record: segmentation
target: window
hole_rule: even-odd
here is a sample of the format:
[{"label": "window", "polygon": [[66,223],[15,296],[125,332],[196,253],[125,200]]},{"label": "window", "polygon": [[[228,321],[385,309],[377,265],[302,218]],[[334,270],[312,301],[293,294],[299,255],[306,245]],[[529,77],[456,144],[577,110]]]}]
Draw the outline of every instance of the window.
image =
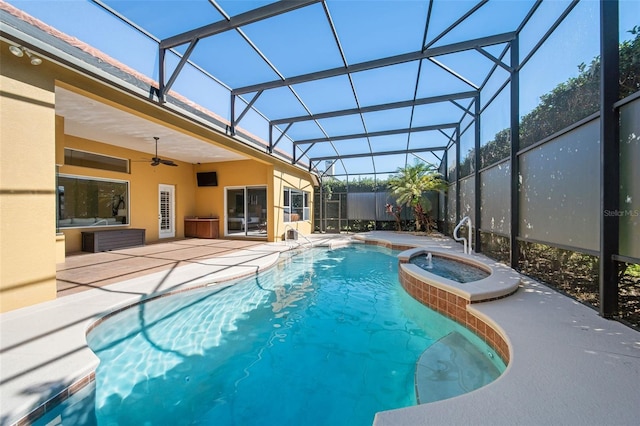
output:
[{"label": "window", "polygon": [[294,222],[304,220],[310,220],[310,213],[309,204],[310,192],[299,190],[289,188],[285,188],[284,193],[284,222]]},{"label": "window", "polygon": [[59,175],[58,180],[57,194],[58,198],[58,228],[108,226],[128,224],[128,189],[129,183],[125,181],[105,180],[73,176]]},{"label": "window", "polygon": [[129,173],[129,160],[98,154],[66,148],[64,149],[65,165],[71,165],[118,172]]}]

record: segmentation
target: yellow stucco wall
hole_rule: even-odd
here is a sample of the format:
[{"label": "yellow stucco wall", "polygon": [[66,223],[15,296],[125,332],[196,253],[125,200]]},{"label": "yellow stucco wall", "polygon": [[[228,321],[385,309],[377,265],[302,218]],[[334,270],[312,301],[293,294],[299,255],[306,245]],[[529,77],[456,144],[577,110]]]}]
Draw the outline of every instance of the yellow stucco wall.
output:
[{"label": "yellow stucco wall", "polygon": [[285,188],[301,189],[310,193],[310,217],[313,217],[313,185],[308,174],[294,170],[285,170],[284,168],[252,160],[227,162],[210,163],[196,166],[196,172],[205,172],[216,171],[218,179],[218,187],[212,187],[196,188],[196,210],[194,215],[204,217],[212,216],[220,218],[219,235],[224,236],[225,205],[224,200],[225,188],[234,188],[248,186],[267,186],[267,241],[281,241],[287,224],[305,235],[313,231],[312,220],[285,223],[283,212],[283,196]]},{"label": "yellow stucco wall", "polygon": [[[84,151],[132,160],[130,164],[130,173],[114,172],[76,166],[65,165],[60,167],[58,172],[62,175],[78,176],[125,181],[129,181],[129,200],[127,200],[127,209],[129,222],[128,227],[146,229],[146,240],[150,242],[159,240],[159,184],[173,185],[175,189],[175,221],[176,237],[184,237],[184,224],[182,218],[195,210],[195,175],[192,164],[176,161],[177,167],[158,166],[152,167],[146,159],[150,158],[149,154],[84,139],[69,135],[65,135],[64,142],[65,147]],[[66,238],[66,253],[82,251],[81,232],[88,228],[60,228]]]},{"label": "yellow stucco wall", "polygon": [[[273,233],[276,241],[283,239],[287,226],[291,226],[303,235],[307,235],[313,232],[313,225],[312,221],[314,208],[313,203],[313,195],[314,187],[309,177],[301,173],[293,173],[280,168],[275,168],[273,176],[274,213],[275,217]],[[309,193],[310,220],[291,222],[284,222],[283,206],[284,204],[284,188],[300,189]]]},{"label": "yellow stucco wall", "polygon": [[[0,313],[56,298],[56,263],[64,260],[64,254],[81,250],[81,228],[61,228],[62,234],[56,234],[56,167],[60,174],[129,181],[129,227],[145,228],[147,242],[158,241],[158,184],[175,185],[175,219],[176,237],[184,236],[184,216],[212,215],[224,218],[224,187],[267,186],[267,240],[278,240],[284,231],[282,215],[282,191],[285,186],[312,191],[309,174],[270,156],[264,152],[239,143],[230,137],[163,108],[143,97],[138,97],[45,59],[40,66],[33,67],[26,58],[18,58],[10,54],[6,43],[0,43],[0,156]],[[135,160],[149,158],[148,154],[70,135],[65,132],[65,119],[55,113],[55,89],[57,85],[135,115],[251,158],[247,160],[196,165],[177,161],[178,167],[152,167],[146,162],[132,162],[130,173],[109,172],[64,164],[64,147]],[[197,171],[218,171],[219,185],[213,188],[198,188],[196,182]],[[306,234],[311,232],[311,222],[299,222],[294,225]],[[223,220],[219,235],[223,235]]]},{"label": "yellow stucco wall", "polygon": [[[201,164],[196,166],[196,172],[208,172],[215,171],[217,174],[218,186],[214,187],[198,187],[196,191],[196,207],[195,216],[208,217],[217,217],[220,219],[219,224],[219,235],[224,237],[225,203],[225,188],[233,187],[254,186],[267,186],[267,194],[272,191],[269,187],[271,181],[272,171],[273,167],[260,161],[252,160],[240,160],[238,161],[221,162]],[[267,240],[272,241],[268,232],[267,233]],[[265,206],[270,212],[272,205]]]},{"label": "yellow stucco wall", "polygon": [[0,55],[0,213],[0,311],[5,311],[56,298],[56,271],[55,194],[55,121],[53,80],[47,77],[51,70],[46,62],[37,68],[30,65],[27,58],[18,58],[8,53],[7,44],[1,43]]}]

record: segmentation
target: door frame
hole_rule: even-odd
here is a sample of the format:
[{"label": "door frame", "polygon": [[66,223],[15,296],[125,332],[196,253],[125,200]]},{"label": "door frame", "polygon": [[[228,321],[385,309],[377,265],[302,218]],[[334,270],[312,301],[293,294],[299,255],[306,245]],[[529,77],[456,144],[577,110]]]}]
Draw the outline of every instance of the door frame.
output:
[{"label": "door frame", "polygon": [[[158,238],[174,238],[176,233],[175,220],[175,185],[165,184],[158,184]],[[168,216],[169,223],[169,227],[167,230],[163,230],[163,219],[162,206],[163,202],[162,195],[163,191],[169,193],[169,218]]]},{"label": "door frame", "polygon": [[[268,202],[268,189],[267,185],[248,185],[244,186],[232,186],[224,187],[224,233],[225,237],[255,238],[261,239],[269,237],[266,232],[266,223],[258,225],[263,227],[264,233],[257,234],[254,232],[250,232],[249,227],[250,226],[249,219],[250,219],[249,210],[250,201],[248,198],[248,192],[253,189],[264,190],[265,194],[265,202]],[[229,210],[231,207],[228,202],[230,190],[242,190],[244,218],[237,218],[241,219],[239,232],[230,232],[229,227]],[[268,212],[267,216],[263,219],[268,220]],[[264,208],[266,211],[267,207],[265,204]]]},{"label": "door frame", "polygon": [[[329,233],[341,233],[342,216],[341,218],[342,202],[340,197],[336,200],[325,200],[324,207],[324,224],[324,232]],[[337,205],[337,217],[332,216],[328,215],[329,205]],[[329,230],[328,224],[337,221],[337,226],[335,230]]]}]

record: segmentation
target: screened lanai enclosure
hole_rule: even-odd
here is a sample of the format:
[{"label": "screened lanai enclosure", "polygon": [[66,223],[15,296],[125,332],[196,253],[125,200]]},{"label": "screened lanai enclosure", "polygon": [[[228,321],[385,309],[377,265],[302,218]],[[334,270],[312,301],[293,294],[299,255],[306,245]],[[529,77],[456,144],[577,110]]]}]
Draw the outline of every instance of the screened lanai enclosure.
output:
[{"label": "screened lanai enclosure", "polygon": [[[429,194],[431,215],[440,232],[449,235],[463,217],[471,218],[473,249],[501,261],[596,308],[604,317],[615,317],[639,327],[640,316],[640,2],[632,0],[608,1],[531,0],[509,1],[352,1],[348,0],[254,1],[102,1],[54,2],[9,1],[17,7],[86,42],[158,82],[150,88],[150,97],[159,104],[189,101],[219,116],[229,135],[318,175],[320,183],[312,202],[316,232],[347,232],[397,228],[385,206],[396,202],[386,183],[400,168],[422,162],[435,168],[447,181],[448,190]],[[410,209],[403,209],[402,222],[411,223]],[[81,22],[100,22],[100,33]]]}]

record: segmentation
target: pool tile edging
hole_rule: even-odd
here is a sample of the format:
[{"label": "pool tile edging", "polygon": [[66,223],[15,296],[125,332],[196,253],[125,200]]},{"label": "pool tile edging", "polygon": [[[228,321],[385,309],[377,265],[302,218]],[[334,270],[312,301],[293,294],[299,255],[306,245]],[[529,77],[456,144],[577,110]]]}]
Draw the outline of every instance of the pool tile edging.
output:
[{"label": "pool tile edging", "polygon": [[92,371],[87,375],[77,380],[54,396],[41,404],[13,424],[16,426],[30,426],[37,420],[74,394],[78,392],[86,386],[95,381],[95,371]]}]

